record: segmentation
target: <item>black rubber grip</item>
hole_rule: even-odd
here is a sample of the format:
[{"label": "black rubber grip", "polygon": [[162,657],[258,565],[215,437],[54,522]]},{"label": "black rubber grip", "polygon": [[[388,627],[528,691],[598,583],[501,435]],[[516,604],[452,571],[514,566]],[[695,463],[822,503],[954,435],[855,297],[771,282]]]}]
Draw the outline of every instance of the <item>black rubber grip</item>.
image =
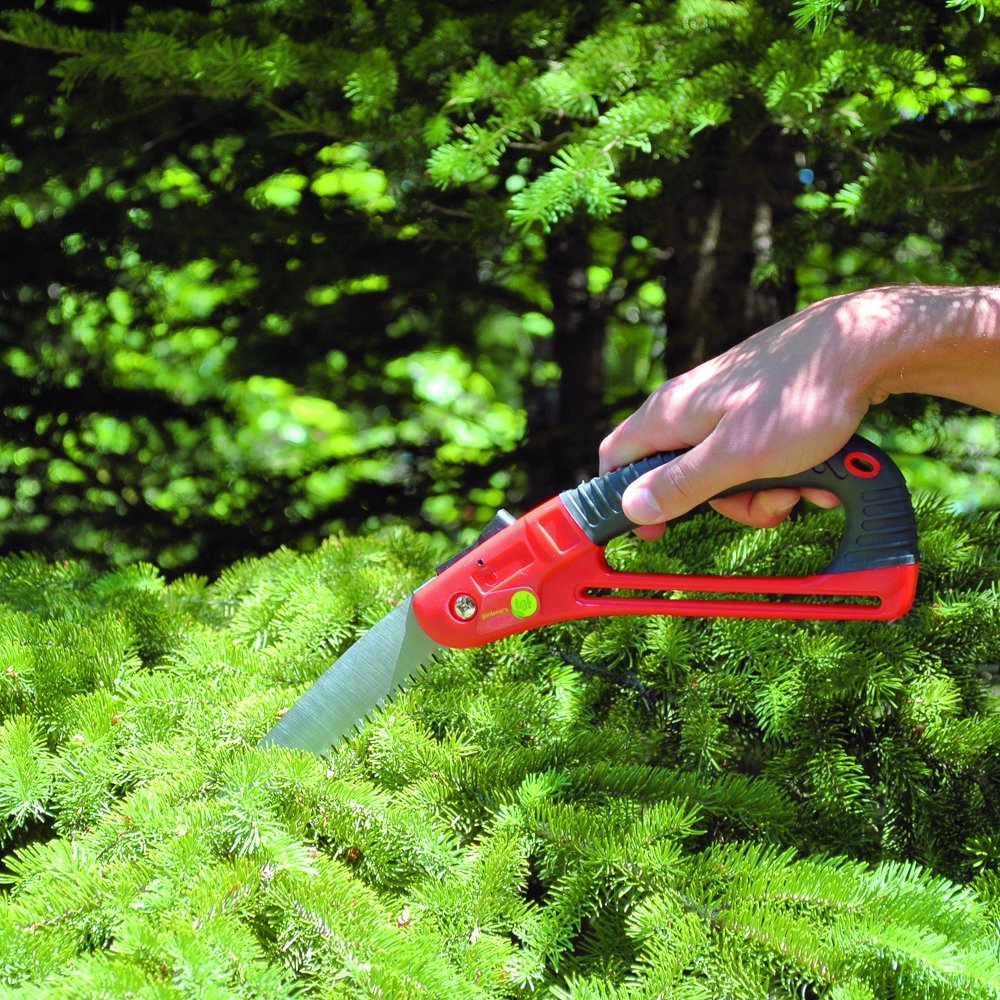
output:
[{"label": "black rubber grip", "polygon": [[[902,475],[889,456],[867,440],[855,435],[833,456],[821,465],[792,476],[757,480],[727,490],[719,496],[779,487],[818,488],[832,492],[841,500],[846,516],[845,530],[833,560],[826,572],[840,572],[910,564],[918,561],[917,536],[911,501]],[[566,508],[591,540],[600,546],[636,527],[622,512],[622,496],[629,485],[641,476],[676,459],[683,451],[659,453],[591,480],[559,495]]]}]

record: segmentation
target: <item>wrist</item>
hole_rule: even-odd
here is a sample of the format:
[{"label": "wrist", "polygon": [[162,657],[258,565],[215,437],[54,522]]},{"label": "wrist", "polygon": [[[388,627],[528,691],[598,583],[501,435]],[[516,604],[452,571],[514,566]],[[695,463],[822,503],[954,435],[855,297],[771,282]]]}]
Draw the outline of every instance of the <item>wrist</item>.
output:
[{"label": "wrist", "polygon": [[857,352],[859,391],[875,404],[894,394],[915,393],[945,397],[995,410],[1000,402],[1000,287],[913,286],[879,287],[843,296],[838,311],[838,322]]}]

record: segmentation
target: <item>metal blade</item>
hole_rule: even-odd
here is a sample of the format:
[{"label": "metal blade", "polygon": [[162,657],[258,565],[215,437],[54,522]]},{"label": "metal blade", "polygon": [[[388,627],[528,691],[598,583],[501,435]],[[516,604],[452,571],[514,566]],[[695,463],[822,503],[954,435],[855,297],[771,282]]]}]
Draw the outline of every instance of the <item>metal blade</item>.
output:
[{"label": "metal blade", "polygon": [[260,747],[281,746],[300,749],[322,755],[381,704],[423,666],[427,665],[442,645],[428,637],[414,616],[411,595],[398,605],[350,647],[322,674],[260,742]]}]

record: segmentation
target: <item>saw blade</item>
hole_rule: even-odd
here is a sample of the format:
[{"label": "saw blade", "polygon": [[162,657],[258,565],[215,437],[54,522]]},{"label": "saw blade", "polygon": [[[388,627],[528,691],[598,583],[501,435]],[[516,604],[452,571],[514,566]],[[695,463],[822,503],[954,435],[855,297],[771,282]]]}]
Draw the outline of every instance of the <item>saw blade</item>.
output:
[{"label": "saw blade", "polygon": [[411,677],[428,664],[442,646],[426,634],[413,613],[412,594],[393,609],[343,653],[294,704],[260,742],[261,747],[280,746],[299,749],[322,755],[381,705]]}]

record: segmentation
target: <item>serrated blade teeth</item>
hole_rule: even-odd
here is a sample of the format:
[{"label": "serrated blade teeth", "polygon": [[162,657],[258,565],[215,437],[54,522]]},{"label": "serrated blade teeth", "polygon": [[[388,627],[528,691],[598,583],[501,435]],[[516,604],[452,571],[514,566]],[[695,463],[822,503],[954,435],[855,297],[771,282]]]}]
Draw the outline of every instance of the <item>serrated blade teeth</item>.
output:
[{"label": "serrated blade teeth", "polygon": [[340,740],[360,735],[367,725],[377,723],[377,713],[388,706],[400,695],[406,692],[420,680],[440,659],[439,655],[435,652],[428,657],[426,662],[419,663],[408,677],[404,678],[397,688],[385,696],[379,703],[375,705],[360,718],[354,722]]},{"label": "serrated blade teeth", "polygon": [[351,646],[315,682],[285,714],[260,742],[260,747],[279,746],[301,749],[320,755],[327,753],[333,745],[370,717],[372,713],[432,662],[434,656],[442,647],[425,633],[413,613],[412,596],[405,599]]}]

